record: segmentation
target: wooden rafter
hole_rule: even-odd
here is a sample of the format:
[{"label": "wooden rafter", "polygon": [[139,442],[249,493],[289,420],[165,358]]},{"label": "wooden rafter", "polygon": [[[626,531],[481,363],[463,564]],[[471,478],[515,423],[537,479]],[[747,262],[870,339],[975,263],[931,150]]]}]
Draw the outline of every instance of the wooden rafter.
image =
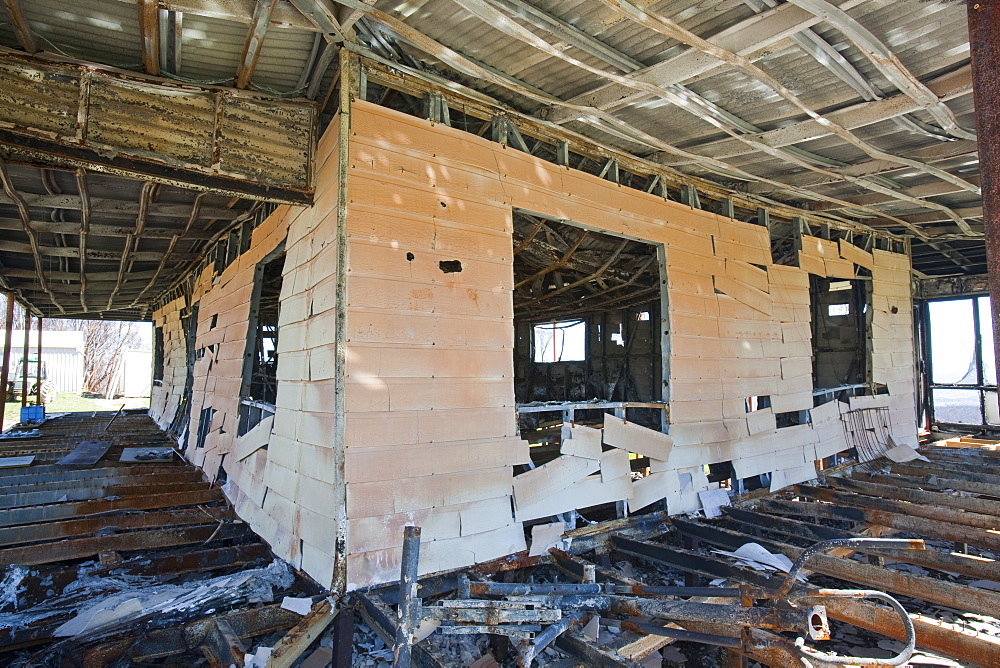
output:
[{"label": "wooden rafter", "polygon": [[189,233],[200,216],[201,203],[206,193],[199,193],[192,205],[190,215],[188,221],[183,230],[173,236],[170,241],[152,277],[151,276],[145,286],[134,300],[131,306],[137,306],[142,299],[150,289],[152,289],[170,262],[177,244],[182,238],[186,238]]},{"label": "wooden rafter", "polygon": [[87,243],[90,227],[91,208],[90,201],[89,187],[85,170],[79,168],[76,173],[76,178],[81,204],[81,220],[79,232],[79,258],[80,302],[84,313],[89,311],[86,299],[87,285],[88,278],[86,269]]},{"label": "wooden rafter", "polygon": [[521,286],[530,283],[536,279],[562,267],[568,263],[573,254],[579,247],[587,237],[590,232],[582,230],[577,239],[574,243],[559,260],[532,275],[517,282],[514,287],[516,289]]},{"label": "wooden rafter", "polygon": [[36,234],[32,227],[29,208],[20,194],[15,188],[7,167],[6,161],[0,159],[0,182],[7,197],[13,201],[18,210],[23,230],[29,241],[29,247],[35,263],[35,275],[42,290],[48,294],[53,304],[64,314],[65,310],[51,290],[43,269],[40,249]]},{"label": "wooden rafter", "polygon": [[21,9],[19,0],[1,0],[6,11],[19,44],[27,53],[35,53],[39,50],[36,41],[29,25]]},{"label": "wooden rafter", "polygon": [[139,0],[138,7],[140,47],[142,60],[145,72],[152,75],[158,75],[160,71],[160,61],[159,57],[160,41],[159,8],[157,0]]},{"label": "wooden rafter", "polygon": [[127,271],[136,259],[133,254],[136,241],[145,229],[149,206],[155,192],[156,184],[147,182],[142,185],[139,209],[134,232],[126,237],[114,288],[109,296],[106,309],[111,310],[116,297],[121,289]]},{"label": "wooden rafter", "polygon": [[252,19],[244,45],[234,84],[236,88],[245,89],[249,85],[257,65],[273,10],[278,0],[257,0],[254,10]]}]

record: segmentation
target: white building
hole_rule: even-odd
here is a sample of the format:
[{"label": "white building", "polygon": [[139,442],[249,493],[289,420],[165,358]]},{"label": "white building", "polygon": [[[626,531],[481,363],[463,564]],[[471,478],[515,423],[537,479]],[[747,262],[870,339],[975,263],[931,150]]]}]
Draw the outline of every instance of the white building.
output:
[{"label": "white building", "polygon": [[[42,359],[45,364],[48,380],[54,384],[57,391],[79,393],[83,391],[84,377],[84,331],[42,331]],[[13,379],[18,361],[23,357],[24,330],[13,330],[10,374]],[[34,359],[37,354],[38,332],[32,329],[29,334],[29,359]],[[0,336],[0,354],[3,350],[3,340]]]}]

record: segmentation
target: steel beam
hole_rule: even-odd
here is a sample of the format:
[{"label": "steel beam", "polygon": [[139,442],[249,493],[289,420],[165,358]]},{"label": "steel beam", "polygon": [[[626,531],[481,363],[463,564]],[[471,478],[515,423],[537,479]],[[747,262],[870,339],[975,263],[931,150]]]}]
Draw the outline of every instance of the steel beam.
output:
[{"label": "steel beam", "polygon": [[957,526],[943,522],[916,517],[910,515],[869,509],[840,506],[824,503],[793,502],[774,500],[763,501],[761,507],[769,512],[850,521],[888,527],[904,531],[914,532],[932,538],[965,543],[993,550],[1000,550],[1000,535],[966,526]]},{"label": "steel beam", "polygon": [[[1000,109],[995,102],[1000,96],[1000,9],[995,1],[967,2],[973,86],[978,143],[986,253],[990,292],[993,330],[1000,333],[1000,172]],[[1000,337],[994,337],[994,356],[1000,363]]]}]

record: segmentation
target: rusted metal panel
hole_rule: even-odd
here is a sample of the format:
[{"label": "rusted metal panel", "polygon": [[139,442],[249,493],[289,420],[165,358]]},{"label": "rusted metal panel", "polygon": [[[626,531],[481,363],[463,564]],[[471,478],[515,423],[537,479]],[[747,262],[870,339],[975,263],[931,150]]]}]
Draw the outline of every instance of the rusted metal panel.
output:
[{"label": "rusted metal panel", "polygon": [[[91,81],[86,140],[91,143],[118,147],[135,155],[176,161],[206,168],[211,167],[215,101],[216,92],[193,89],[165,90],[153,101],[150,97],[150,87],[148,83],[108,77],[93,77]],[[176,122],[183,117],[183,123]]]},{"label": "rusted metal panel", "polygon": [[[988,280],[991,303],[993,330],[1000,333],[1000,173],[1000,109],[995,102],[1000,96],[1000,5],[983,0],[979,2],[967,2],[967,9],[979,158]],[[994,337],[994,356],[1000,361],[1000,337]]]},{"label": "rusted metal panel", "polygon": [[57,64],[33,60],[29,66],[25,61],[0,58],[0,125],[34,132],[49,136],[75,137],[81,87],[81,71],[68,70]]},{"label": "rusted metal panel", "polygon": [[313,126],[314,106],[305,104],[295,105],[285,101],[262,99],[228,93],[224,97],[223,112],[217,148],[221,170],[230,175],[256,179],[261,183],[277,186],[287,185],[298,188],[308,188],[312,184],[310,159],[314,150]]},{"label": "rusted metal panel", "polygon": [[12,154],[34,160],[89,169],[252,198],[297,203],[309,203],[314,190],[312,165],[315,149],[316,105],[309,100],[272,98],[252,92],[183,84],[70,62],[26,56],[8,49],[0,49],[0,130],[0,143]]}]

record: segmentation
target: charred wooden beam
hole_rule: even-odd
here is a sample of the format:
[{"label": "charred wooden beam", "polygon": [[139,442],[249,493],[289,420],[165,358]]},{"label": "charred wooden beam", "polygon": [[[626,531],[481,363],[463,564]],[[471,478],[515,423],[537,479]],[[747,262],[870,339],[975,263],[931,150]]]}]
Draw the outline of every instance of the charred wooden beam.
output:
[{"label": "charred wooden beam", "polygon": [[334,602],[327,597],[314,604],[311,610],[275,644],[267,665],[273,668],[290,668],[313,641],[318,638],[340,613],[353,614],[353,610],[344,611],[334,607]]},{"label": "charred wooden beam", "polygon": [[37,164],[76,168],[241,197],[295,204],[310,204],[314,188],[312,166],[315,149],[315,105],[308,101],[280,99],[240,90],[203,87],[91,67],[84,64],[27,56],[8,49],[0,49],[0,61],[11,74],[0,98],[0,157]]},{"label": "charred wooden beam", "polygon": [[837,477],[830,477],[825,481],[829,485],[850,492],[886,499],[894,499],[911,503],[947,507],[972,513],[979,513],[1000,518],[1000,501],[996,501],[966,496],[954,496],[946,493],[925,491],[917,489],[884,484],[863,482],[863,481]]},{"label": "charred wooden beam", "polygon": [[937,491],[954,490],[990,496],[996,496],[998,492],[997,486],[984,483],[979,483],[927,475],[917,476],[911,476],[876,474],[859,471],[854,471],[850,474],[853,479],[876,482],[883,484]]},{"label": "charred wooden beam", "polygon": [[[911,614],[911,619],[916,630],[918,647],[958,659],[976,665],[991,665],[1000,660],[1000,639],[983,634],[969,634],[958,627],[927,617]],[[732,579],[756,586],[766,586],[771,579],[759,572],[734,566],[709,555],[664,545],[614,538],[616,545],[620,551],[708,577]],[[829,616],[857,627],[899,640],[905,640],[906,633],[902,622],[892,609],[854,599],[828,598],[823,601]]]},{"label": "charred wooden beam", "polygon": [[66,311],[49,288],[48,280],[44,271],[37,237],[31,225],[30,212],[27,205],[15,187],[11,178],[5,161],[0,158],[0,184],[8,198],[14,202],[19,214],[23,231],[29,240],[28,249],[33,257],[37,279],[42,290],[48,293],[52,304],[58,308],[61,313]]},{"label": "charred wooden beam", "polygon": [[2,0],[3,5],[9,18],[16,37],[21,47],[28,53],[34,53],[39,50],[33,34],[29,25],[21,9],[19,0]]},{"label": "charred wooden beam", "polygon": [[247,652],[242,642],[227,620],[223,618],[213,618],[210,623],[208,631],[201,646],[203,652],[211,665],[216,666],[242,666]]},{"label": "charred wooden beam", "polygon": [[[861,585],[866,588],[891,592],[958,609],[989,615],[1000,606],[1000,593],[956,584],[928,577],[922,577],[829,555],[817,554],[809,560],[808,565],[810,569],[825,575]],[[737,549],[748,542],[756,542],[770,550],[779,552],[794,560],[805,550],[794,546],[703,523],[676,519],[674,524],[681,532],[729,549]]]},{"label": "charred wooden beam", "polygon": [[911,531],[928,537],[959,542],[995,550],[1000,549],[1000,535],[983,530],[897,513],[853,507],[838,506],[825,503],[794,502],[774,500],[761,501],[761,507],[769,512],[849,521],[889,527],[903,531]]},{"label": "charred wooden beam", "polygon": [[262,48],[265,36],[270,22],[270,18],[276,4],[277,0],[257,0],[254,9],[250,25],[241,56],[239,65],[234,84],[236,88],[243,89],[248,87],[255,71]]},{"label": "charred wooden beam", "polygon": [[140,49],[145,72],[152,75],[158,75],[160,71],[159,45],[160,45],[158,0],[139,0],[138,6]]},{"label": "charred wooden beam", "polygon": [[80,303],[84,312],[88,312],[88,306],[86,300],[86,294],[88,277],[86,268],[87,248],[87,238],[90,231],[90,223],[91,209],[89,189],[85,170],[81,168],[76,171],[77,186],[80,195],[81,213],[81,220],[79,232],[79,259]]},{"label": "charred wooden beam", "polygon": [[923,503],[917,504],[877,497],[851,492],[841,492],[827,488],[804,485],[796,485],[794,489],[798,495],[843,506],[885,511],[948,523],[990,530],[1000,526],[1000,518],[986,514],[959,510]]},{"label": "charred wooden beam", "polygon": [[112,551],[123,552],[140,551],[203,543],[213,540],[223,540],[236,538],[244,535],[249,531],[244,524],[224,524],[131,532],[86,538],[77,538],[58,542],[14,547],[0,550],[0,565],[36,565],[97,556],[102,552]]},{"label": "charred wooden beam", "polygon": [[111,529],[120,530],[145,529],[204,524],[208,521],[232,521],[236,516],[231,512],[198,508],[192,509],[173,510],[82,518],[51,523],[25,525],[14,527],[0,528],[0,546],[8,546],[31,542],[48,541],[94,534]]},{"label": "charred wooden beam", "polygon": [[[734,528],[746,533],[756,534],[762,529],[778,534],[815,541],[837,538],[855,538],[856,534],[813,523],[733,508],[724,508],[724,513],[735,520],[726,524],[727,528]],[[957,573],[981,579],[1000,579],[1000,563],[983,561],[933,550],[867,550],[868,555],[881,557],[947,573]]]},{"label": "charred wooden beam", "polygon": [[159,494],[146,491],[127,497],[90,499],[52,503],[44,505],[28,506],[0,510],[0,526],[11,526],[29,523],[68,519],[83,515],[128,510],[144,510],[185,506],[216,502],[223,498],[221,492],[215,489],[203,489],[191,491],[165,491]]},{"label": "charred wooden beam", "polygon": [[300,619],[299,615],[275,604],[230,613],[219,617],[211,617],[180,626],[146,631],[138,636],[109,641],[88,649],[83,653],[83,664],[88,665],[109,665],[126,656],[133,663],[143,663],[162,658],[182,654],[203,643],[216,621],[222,620],[230,627],[236,637],[245,639],[276,632],[289,628]]}]

